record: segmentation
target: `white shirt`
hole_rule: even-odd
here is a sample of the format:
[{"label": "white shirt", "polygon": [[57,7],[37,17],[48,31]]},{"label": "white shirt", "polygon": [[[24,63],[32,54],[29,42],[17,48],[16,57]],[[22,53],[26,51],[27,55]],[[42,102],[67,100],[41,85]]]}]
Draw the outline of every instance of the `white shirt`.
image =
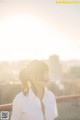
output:
[{"label": "white shirt", "polygon": [[54,120],[54,117],[55,119],[58,115],[56,103],[55,97],[53,93],[47,89],[45,89],[45,93],[43,98],[42,101],[45,107],[45,116],[43,116],[43,113],[41,108],[41,104],[39,99],[34,93],[30,87],[29,93],[26,97],[23,93],[24,92],[21,92],[17,95],[16,96],[13,102],[12,112],[11,119],[12,120]]}]

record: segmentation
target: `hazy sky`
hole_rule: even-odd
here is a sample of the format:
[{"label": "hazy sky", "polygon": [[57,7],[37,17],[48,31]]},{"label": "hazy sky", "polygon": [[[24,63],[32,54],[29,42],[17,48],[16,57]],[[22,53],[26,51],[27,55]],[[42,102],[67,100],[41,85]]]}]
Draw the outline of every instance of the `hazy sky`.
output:
[{"label": "hazy sky", "polygon": [[24,59],[28,58],[41,58],[45,59],[49,57],[49,55],[54,54],[59,54],[62,60],[63,59],[80,59],[80,5],[57,5],[54,0],[0,0],[0,47],[0,60]]}]

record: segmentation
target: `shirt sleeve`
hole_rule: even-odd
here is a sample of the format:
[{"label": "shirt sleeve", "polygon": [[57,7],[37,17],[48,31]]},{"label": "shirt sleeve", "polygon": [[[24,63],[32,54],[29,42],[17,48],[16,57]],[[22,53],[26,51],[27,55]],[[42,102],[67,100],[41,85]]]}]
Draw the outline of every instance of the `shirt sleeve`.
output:
[{"label": "shirt sleeve", "polygon": [[21,106],[19,98],[16,97],[13,101],[12,109],[11,120],[21,120]]}]

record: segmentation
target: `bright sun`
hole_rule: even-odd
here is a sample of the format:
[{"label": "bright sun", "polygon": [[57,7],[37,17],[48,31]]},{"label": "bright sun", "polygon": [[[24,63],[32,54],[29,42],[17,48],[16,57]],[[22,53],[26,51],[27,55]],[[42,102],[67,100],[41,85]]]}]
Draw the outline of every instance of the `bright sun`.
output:
[{"label": "bright sun", "polygon": [[15,60],[31,58],[33,59],[34,58],[39,58],[37,59],[45,58],[47,54],[46,53],[50,54],[48,49],[50,48],[49,44],[50,40],[54,39],[51,37],[53,37],[51,32],[48,26],[49,25],[47,25],[39,20],[40,19],[35,18],[32,16],[26,15],[28,16],[24,15],[17,15],[12,17],[11,17],[3,21],[1,32],[2,32],[1,36],[2,42],[1,41],[1,46],[3,50],[1,52],[0,50],[0,54],[2,54],[4,61],[5,59],[8,60]]},{"label": "bright sun", "polygon": [[[64,36],[64,34],[61,36],[60,32],[57,32],[55,27],[55,29],[39,19],[36,18],[36,17],[29,15],[14,15],[16,16],[11,16],[4,20],[5,21],[0,22],[0,41],[1,39],[0,48],[0,60],[7,60],[11,61],[13,60],[30,59],[47,59],[51,54],[55,54],[59,55],[62,59],[66,59],[76,57],[77,59],[78,55],[76,54],[75,47],[75,43],[74,45],[72,41],[70,44],[70,40]],[[74,50],[74,55],[73,53]],[[77,51],[77,48],[76,49]]]}]

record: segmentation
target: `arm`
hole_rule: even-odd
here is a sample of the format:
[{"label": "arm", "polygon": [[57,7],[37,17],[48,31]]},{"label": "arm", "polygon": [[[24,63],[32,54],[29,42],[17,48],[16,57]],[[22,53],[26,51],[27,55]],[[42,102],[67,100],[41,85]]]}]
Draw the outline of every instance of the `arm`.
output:
[{"label": "arm", "polygon": [[11,120],[21,120],[21,108],[20,99],[19,99],[16,97],[13,102],[13,103],[12,109]]}]

